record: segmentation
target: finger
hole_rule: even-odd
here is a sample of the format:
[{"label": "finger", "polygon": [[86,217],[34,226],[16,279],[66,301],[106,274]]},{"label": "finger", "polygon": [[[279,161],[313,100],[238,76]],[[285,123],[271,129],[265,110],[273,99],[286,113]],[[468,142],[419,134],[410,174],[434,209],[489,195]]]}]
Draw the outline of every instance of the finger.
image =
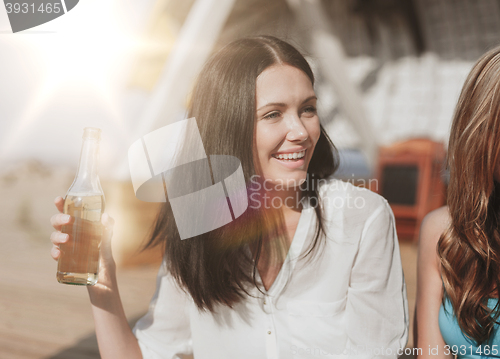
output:
[{"label": "finger", "polygon": [[63,197],[59,196],[55,198],[54,202],[58,210],[58,211],[62,213],[64,208],[64,201]]},{"label": "finger", "polygon": [[52,216],[50,220],[51,224],[56,230],[61,231],[61,226],[64,225],[68,225],[74,223],[74,217],[70,216],[66,214],[59,213]]},{"label": "finger", "polygon": [[65,233],[62,233],[58,231],[54,231],[56,232],[52,232],[50,236],[51,241],[54,245],[58,245],[58,244],[67,242],[69,238],[69,235]]},{"label": "finger", "polygon": [[54,245],[51,249],[51,255],[54,260],[58,260],[58,259],[60,255],[60,249],[56,246]]}]

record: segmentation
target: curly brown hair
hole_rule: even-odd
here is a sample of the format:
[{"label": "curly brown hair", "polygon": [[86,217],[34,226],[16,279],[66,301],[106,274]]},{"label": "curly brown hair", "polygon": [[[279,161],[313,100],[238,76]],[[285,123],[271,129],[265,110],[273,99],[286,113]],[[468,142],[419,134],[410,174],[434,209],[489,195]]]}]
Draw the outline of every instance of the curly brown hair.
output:
[{"label": "curly brown hair", "polygon": [[445,295],[451,302],[460,327],[466,336],[481,344],[490,337],[499,314],[499,303],[493,310],[487,306],[487,299],[493,297],[498,298],[500,286],[500,238],[499,227],[500,185],[495,179],[495,174],[498,170],[500,147],[500,46],[483,55],[474,66],[467,78],[461,92],[455,112],[450,136],[448,156],[448,167],[450,171],[450,180],[448,190],[448,207],[451,219],[450,226],[441,236],[437,246]]}]

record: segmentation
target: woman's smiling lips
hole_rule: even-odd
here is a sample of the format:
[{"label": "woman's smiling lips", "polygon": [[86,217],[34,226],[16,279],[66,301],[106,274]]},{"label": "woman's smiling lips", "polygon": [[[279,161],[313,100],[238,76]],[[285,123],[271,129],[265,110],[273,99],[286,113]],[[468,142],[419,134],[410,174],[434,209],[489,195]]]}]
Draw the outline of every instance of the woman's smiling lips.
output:
[{"label": "woman's smiling lips", "polygon": [[271,155],[274,160],[287,167],[292,169],[302,167],[305,162],[305,155],[307,149],[301,148],[302,149],[295,150],[281,151],[277,153]]}]

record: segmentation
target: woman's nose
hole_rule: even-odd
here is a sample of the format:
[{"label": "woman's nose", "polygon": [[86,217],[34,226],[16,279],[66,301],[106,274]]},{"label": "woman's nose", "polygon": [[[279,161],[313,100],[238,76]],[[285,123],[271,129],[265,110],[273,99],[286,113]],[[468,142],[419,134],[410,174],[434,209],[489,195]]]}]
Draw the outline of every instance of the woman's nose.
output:
[{"label": "woman's nose", "polygon": [[308,139],[308,132],[299,117],[293,117],[295,118],[291,118],[288,122],[288,132],[286,138],[288,140],[292,142],[302,142]]}]

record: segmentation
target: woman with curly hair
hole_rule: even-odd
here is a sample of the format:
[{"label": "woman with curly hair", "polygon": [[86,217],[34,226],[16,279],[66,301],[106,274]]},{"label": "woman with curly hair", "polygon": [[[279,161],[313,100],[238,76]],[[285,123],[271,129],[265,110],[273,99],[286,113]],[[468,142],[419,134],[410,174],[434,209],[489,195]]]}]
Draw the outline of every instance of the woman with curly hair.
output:
[{"label": "woman with curly hair", "polygon": [[467,77],[456,107],[449,141],[448,166],[450,172],[447,205],[428,214],[423,222],[420,235],[418,259],[418,275],[415,336],[417,347],[421,349],[420,358],[451,358],[454,354],[461,358],[500,357],[499,309],[500,269],[500,47],[488,52],[479,59]]}]

